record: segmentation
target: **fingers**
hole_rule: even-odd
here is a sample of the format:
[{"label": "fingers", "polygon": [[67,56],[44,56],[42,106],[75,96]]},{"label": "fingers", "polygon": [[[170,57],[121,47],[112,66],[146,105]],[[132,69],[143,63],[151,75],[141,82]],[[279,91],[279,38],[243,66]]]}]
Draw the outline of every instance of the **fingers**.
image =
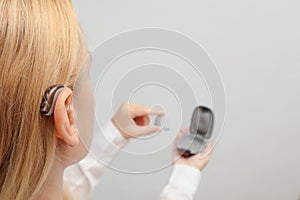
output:
[{"label": "fingers", "polygon": [[175,140],[175,142],[179,140],[180,136],[181,138],[184,133],[184,130],[182,128],[178,131],[180,132],[176,135],[174,142]]},{"label": "fingers", "polygon": [[202,159],[205,163],[207,160],[207,163],[210,158],[211,158],[212,154],[213,146],[213,142],[211,141],[209,141],[206,147],[204,152],[199,154],[201,161]]},{"label": "fingers", "polygon": [[188,128],[181,128],[179,131],[179,132],[176,136],[173,143],[173,150],[174,154],[179,155],[179,153],[177,149],[177,143],[180,138],[184,135],[186,131],[184,131]]},{"label": "fingers", "polygon": [[177,149],[177,143],[180,138],[184,135],[184,130],[185,129],[181,128],[175,138],[173,144],[173,149],[172,147],[173,153],[173,162],[174,162],[178,159],[179,159],[181,155],[180,154],[180,153]]},{"label": "fingers", "polygon": [[203,156],[201,153],[197,153],[199,154],[196,154],[192,156],[187,159],[191,164],[193,166],[197,168],[201,171],[205,168],[209,161],[211,157],[211,154],[207,154]]},{"label": "fingers", "polygon": [[150,117],[146,115],[142,116],[135,117],[134,119],[133,119],[137,125],[141,126],[145,126],[149,124],[150,122]]},{"label": "fingers", "polygon": [[165,111],[158,109],[150,108],[150,110],[148,110],[148,114],[153,115],[165,115]]},{"label": "fingers", "polygon": [[174,142],[175,143],[185,134],[187,134],[185,133],[189,131],[189,128],[182,128],[178,131],[180,132],[176,135]]},{"label": "fingers", "polygon": [[207,156],[202,156],[201,154],[198,154],[194,155],[197,160],[200,170],[202,170],[208,163],[211,157],[211,154],[205,155]]},{"label": "fingers", "polygon": [[136,127],[135,132],[138,132],[140,136],[152,134],[157,132],[161,132],[162,130],[162,128],[157,126],[144,126],[142,127]]},{"label": "fingers", "polygon": [[136,104],[133,104],[128,102],[124,104],[129,107],[128,108],[128,109],[131,116],[134,117],[145,115],[163,115],[166,113],[163,110],[151,108],[151,107],[144,106]]},{"label": "fingers", "polygon": [[179,131],[179,132],[176,136],[173,143],[173,150],[175,154],[179,153],[177,151],[177,147],[176,146],[177,142],[179,139],[180,138],[181,138],[184,133],[182,127]]},{"label": "fingers", "polygon": [[207,144],[207,145],[203,154],[206,155],[207,154],[211,154],[211,153],[213,149],[213,142],[211,141],[210,140]]},{"label": "fingers", "polygon": [[183,132],[185,133],[190,132],[190,128],[189,127],[185,127],[184,129],[183,127]]}]

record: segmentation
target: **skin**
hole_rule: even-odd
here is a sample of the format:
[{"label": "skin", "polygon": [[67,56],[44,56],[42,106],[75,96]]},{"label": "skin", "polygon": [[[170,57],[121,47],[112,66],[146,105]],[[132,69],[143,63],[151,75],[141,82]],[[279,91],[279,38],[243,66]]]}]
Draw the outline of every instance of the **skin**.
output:
[{"label": "skin", "polygon": [[[86,122],[85,120],[86,116],[93,115],[94,109],[90,105],[95,105],[94,98],[89,81],[89,69],[85,68],[81,72],[79,80],[80,87],[82,91],[79,91],[80,97],[79,101],[85,102],[83,104],[79,103],[82,107],[75,105],[73,99],[74,94],[72,90],[66,87],[60,93],[56,102],[54,113],[54,123],[55,129],[54,133],[56,137],[58,145],[55,155],[54,161],[45,185],[44,185],[36,199],[53,200],[63,199],[63,174],[66,167],[76,163],[82,159],[87,155],[87,151],[81,140],[85,140],[84,144],[90,144],[93,132],[93,123]],[[150,126],[150,115],[165,115],[164,111],[154,109],[144,106],[125,102],[120,107],[114,116],[111,120],[124,138],[129,139],[162,131],[161,127],[154,126]],[[199,158],[204,155],[198,154],[188,158],[184,158],[180,156],[175,147],[174,146],[173,163],[187,165],[195,168],[201,170],[206,166],[211,156],[211,144],[207,149],[208,155],[203,158]],[[176,138],[176,142],[186,130],[181,129]],[[79,137],[79,131],[81,135],[84,133],[84,137]],[[89,127],[85,127],[87,123]],[[63,146],[63,148],[58,147]]]},{"label": "skin", "polygon": [[[78,82],[80,86],[73,91],[70,88],[66,87],[60,92],[56,101],[53,117],[54,119],[54,128],[55,126],[54,134],[56,137],[57,145],[54,157],[54,162],[50,170],[50,172],[45,184],[36,199],[53,200],[63,199],[63,174],[66,167],[76,163],[83,159],[87,154],[86,145],[90,145],[92,139],[94,123],[90,116],[94,116],[94,107],[89,105],[94,105],[94,97],[89,80],[89,64],[80,71]],[[76,96],[80,95],[80,99],[77,98],[74,102],[74,92],[76,92]],[[86,120],[87,116],[89,116],[88,120]]]},{"label": "skin", "polygon": [[165,115],[164,111],[155,109],[148,107],[140,105],[129,103],[131,102],[124,102],[120,107],[113,118],[111,120],[112,122],[119,131],[124,138],[127,139],[135,138],[141,136],[151,134],[162,131],[161,127],[155,126],[151,126],[149,125],[150,121],[150,116],[148,115]]},{"label": "skin", "polygon": [[[141,131],[129,131],[130,129],[126,127],[126,125],[117,121],[126,118],[126,114],[129,113],[133,126],[137,126],[146,127],[150,124],[150,119],[149,115],[152,114],[158,115],[162,115],[166,114],[162,111],[153,109],[143,106],[129,103],[125,103],[120,107],[115,116],[111,119],[114,124],[125,139],[129,139],[137,137],[144,135]],[[209,142],[205,150],[202,154],[200,153],[190,157],[189,158],[181,157],[175,146],[176,143],[180,137],[187,132],[189,132],[189,128],[180,129],[180,130],[176,137],[174,144],[173,153],[173,164],[178,164],[187,165],[195,168],[201,171],[205,168],[212,155],[212,146],[213,148],[212,142]],[[161,131],[160,127],[147,127],[151,130],[146,134],[150,134],[157,131]],[[135,130],[134,128],[130,130]]]},{"label": "skin", "polygon": [[209,141],[206,148],[204,152],[202,153],[197,154],[187,158],[181,156],[179,152],[177,151],[175,143],[179,140],[180,136],[181,137],[188,132],[189,132],[189,128],[181,128],[175,139],[173,150],[173,164],[178,164],[187,165],[195,168],[201,171],[205,168],[209,161],[212,155],[213,144],[210,140],[210,143]]},{"label": "skin", "polygon": [[73,163],[65,158],[73,157],[74,153],[71,152],[78,152],[78,148],[80,148],[80,144],[78,134],[78,130],[75,123],[74,116],[74,109],[73,105],[71,101],[73,93],[69,88],[65,88],[59,95],[55,106],[54,117],[54,121],[55,129],[54,133],[58,141],[66,146],[65,150],[64,150],[58,148],[55,155],[55,159],[46,183],[43,187],[39,195],[36,199],[43,199],[47,200],[58,199],[62,199],[63,195],[63,173],[65,168]]}]

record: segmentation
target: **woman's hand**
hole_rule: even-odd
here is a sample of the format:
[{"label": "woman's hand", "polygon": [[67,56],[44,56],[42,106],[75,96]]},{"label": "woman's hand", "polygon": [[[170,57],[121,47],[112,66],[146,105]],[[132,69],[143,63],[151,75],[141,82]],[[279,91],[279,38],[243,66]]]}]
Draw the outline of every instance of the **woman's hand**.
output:
[{"label": "woman's hand", "polygon": [[211,143],[213,142],[209,142],[204,152],[203,153],[199,153],[190,157],[186,158],[181,156],[176,147],[176,144],[179,138],[182,137],[185,132],[189,132],[189,128],[185,128],[187,129],[180,129],[180,131],[176,137],[174,145],[173,160],[173,164],[181,164],[190,166],[200,170],[201,171],[204,169],[211,157],[213,144]]},{"label": "woman's hand", "polygon": [[163,128],[156,126],[150,126],[149,123],[150,123],[150,119],[149,115],[163,115],[165,114],[163,110],[159,110],[144,106],[130,103],[131,102],[127,102],[122,104],[111,120],[112,122],[117,128],[120,132],[124,138],[128,139],[137,137],[151,134],[156,132],[160,132]]}]

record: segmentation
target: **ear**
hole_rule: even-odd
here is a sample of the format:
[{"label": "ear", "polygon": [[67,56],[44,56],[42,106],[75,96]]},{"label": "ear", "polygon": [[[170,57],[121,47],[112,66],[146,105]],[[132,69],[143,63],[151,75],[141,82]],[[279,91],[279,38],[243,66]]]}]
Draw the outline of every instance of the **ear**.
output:
[{"label": "ear", "polygon": [[59,94],[55,104],[54,113],[54,117],[55,133],[56,137],[62,140],[67,144],[73,147],[79,144],[78,130],[76,126],[76,123],[74,117],[75,114],[73,106],[72,98],[73,94],[72,90],[66,87]]}]

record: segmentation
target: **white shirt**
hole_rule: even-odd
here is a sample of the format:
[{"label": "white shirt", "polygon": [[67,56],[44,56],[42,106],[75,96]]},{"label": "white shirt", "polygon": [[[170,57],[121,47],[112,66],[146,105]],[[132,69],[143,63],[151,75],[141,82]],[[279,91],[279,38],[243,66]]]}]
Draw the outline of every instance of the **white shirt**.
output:
[{"label": "white shirt", "polygon": [[[97,161],[90,153],[80,162],[67,168],[64,174],[64,187],[71,193],[74,200],[83,200],[92,199],[92,196],[94,188],[99,181],[106,168],[102,163],[110,164],[116,156],[120,148],[123,148],[128,142],[120,133],[110,120],[103,128],[102,131],[104,138],[97,137],[93,139],[91,150],[92,154],[97,154],[97,158],[101,158],[101,162]],[[201,171],[197,169],[186,165],[175,164],[168,183],[163,190],[160,197],[161,200],[192,200],[198,186],[201,175]]]}]

